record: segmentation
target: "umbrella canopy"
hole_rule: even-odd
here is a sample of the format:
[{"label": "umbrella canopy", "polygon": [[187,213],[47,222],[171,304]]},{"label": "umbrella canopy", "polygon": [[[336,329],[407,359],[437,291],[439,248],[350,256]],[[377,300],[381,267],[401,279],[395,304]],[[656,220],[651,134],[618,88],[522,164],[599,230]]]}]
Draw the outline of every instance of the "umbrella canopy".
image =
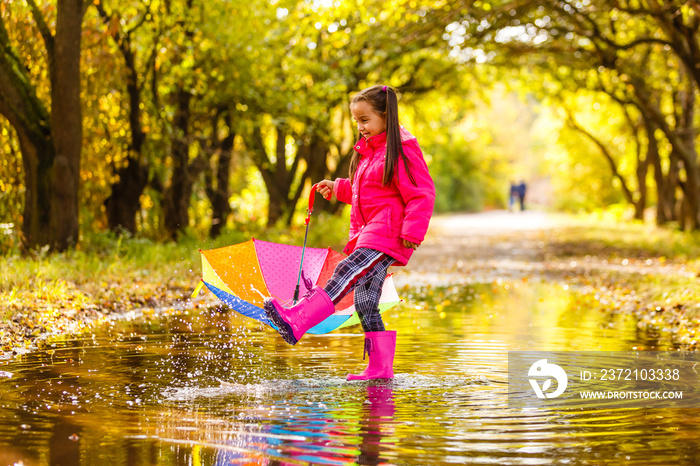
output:
[{"label": "umbrella canopy", "polygon": [[[302,253],[302,247],[275,243],[252,239],[246,242],[210,250],[201,250],[203,276],[202,283],[225,303],[238,312],[276,328],[268,319],[263,309],[263,301],[265,297],[275,297],[282,302],[291,305],[297,281]],[[302,295],[315,286],[323,287],[330,278],[337,264],[347,256],[330,249],[307,248],[303,259],[301,287]],[[307,332],[313,334],[324,334],[336,329],[359,323],[359,319],[355,313],[354,300],[354,292],[350,292],[336,305],[334,314]],[[392,279],[389,275],[384,284],[379,306],[381,313],[401,302]]]}]

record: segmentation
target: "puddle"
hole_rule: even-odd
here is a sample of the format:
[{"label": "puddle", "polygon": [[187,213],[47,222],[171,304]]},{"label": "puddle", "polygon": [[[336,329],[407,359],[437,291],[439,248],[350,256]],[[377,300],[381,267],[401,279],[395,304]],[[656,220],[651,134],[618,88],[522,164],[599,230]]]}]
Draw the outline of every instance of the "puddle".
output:
[{"label": "puddle", "polygon": [[399,331],[395,368],[397,376],[393,381],[345,382],[345,374],[363,368],[360,327],[322,336],[308,336],[291,348],[271,331],[232,313],[201,311],[115,322],[86,334],[52,341],[45,349],[0,364],[0,463],[85,465],[388,464],[414,465],[465,464],[531,465],[548,464],[695,464],[700,436],[698,410],[636,410],[586,409],[555,412],[507,408],[507,351],[512,350],[672,350],[673,345],[661,345],[653,335],[639,329],[631,318],[600,312],[594,300],[551,283],[515,281],[484,285],[479,284],[401,292],[406,303],[384,314],[387,327]]}]

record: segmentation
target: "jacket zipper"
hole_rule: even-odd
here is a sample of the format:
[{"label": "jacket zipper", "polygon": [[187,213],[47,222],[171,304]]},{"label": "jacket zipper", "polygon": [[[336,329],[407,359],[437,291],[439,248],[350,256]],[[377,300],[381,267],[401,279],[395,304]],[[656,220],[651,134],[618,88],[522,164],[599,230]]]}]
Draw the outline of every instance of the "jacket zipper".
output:
[{"label": "jacket zipper", "polygon": [[[358,212],[359,212],[363,224],[360,229],[363,229],[366,225],[367,223],[362,212],[361,206],[360,203],[361,198],[360,193],[361,179],[365,172],[370,161],[366,160],[365,165],[360,176],[356,179],[358,180],[357,199]],[[373,151],[373,156],[374,154],[374,149]]]}]

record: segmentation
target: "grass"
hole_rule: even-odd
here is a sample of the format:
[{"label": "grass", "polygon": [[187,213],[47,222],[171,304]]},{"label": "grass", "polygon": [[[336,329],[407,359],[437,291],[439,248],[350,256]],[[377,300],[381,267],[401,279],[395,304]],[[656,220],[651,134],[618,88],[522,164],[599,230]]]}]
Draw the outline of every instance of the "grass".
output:
[{"label": "grass", "polygon": [[658,228],[654,224],[637,221],[622,222],[599,215],[582,215],[563,218],[562,227],[553,231],[547,247],[549,259],[582,258],[587,257],[612,264],[624,266],[600,273],[577,277],[601,302],[606,302],[608,312],[632,314],[637,320],[638,326],[652,328],[663,333],[664,337],[688,349],[700,348],[700,287],[696,286],[700,274],[700,233],[679,231],[671,228]]},{"label": "grass", "polygon": [[652,224],[639,221],[620,221],[596,214],[564,216],[563,226],[557,232],[557,241],[560,249],[557,253],[563,255],[580,255],[582,251],[590,255],[602,254],[614,257],[639,258],[655,257],[673,261],[697,261],[700,257],[700,232],[684,232],[670,228],[660,228]]}]

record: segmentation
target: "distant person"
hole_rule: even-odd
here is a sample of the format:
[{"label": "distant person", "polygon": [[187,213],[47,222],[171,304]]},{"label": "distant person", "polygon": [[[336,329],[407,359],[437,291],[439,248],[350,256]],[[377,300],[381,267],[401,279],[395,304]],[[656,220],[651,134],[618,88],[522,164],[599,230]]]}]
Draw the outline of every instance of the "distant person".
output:
[{"label": "distant person", "polygon": [[518,197],[518,190],[517,186],[514,181],[511,181],[510,184],[509,196],[508,205],[508,210],[512,212],[516,197]]},{"label": "distant person", "polygon": [[521,211],[525,211],[525,198],[527,187],[525,182],[521,180],[520,184],[517,185],[516,189]]},{"label": "distant person", "polygon": [[286,342],[293,345],[310,329],[334,313],[334,306],[354,288],[354,303],[365,334],[365,351],[369,357],[368,367],[360,374],[348,374],[347,380],[393,379],[393,362],[396,344],[396,331],[385,330],[378,305],[388,268],[393,265],[404,266],[424,239],[434,207],[435,187],[416,138],[399,125],[397,92],[390,86],[375,85],[361,91],[353,97],[350,108],[360,136],[350,162],[349,177],[319,181],[317,189],[327,200],[333,195],[340,201],[351,204],[349,242],[343,251],[349,255],[337,265],[330,279],[323,288],[316,286],[296,304],[290,307],[274,298],[266,298],[264,306],[265,314],[273,322]]}]

